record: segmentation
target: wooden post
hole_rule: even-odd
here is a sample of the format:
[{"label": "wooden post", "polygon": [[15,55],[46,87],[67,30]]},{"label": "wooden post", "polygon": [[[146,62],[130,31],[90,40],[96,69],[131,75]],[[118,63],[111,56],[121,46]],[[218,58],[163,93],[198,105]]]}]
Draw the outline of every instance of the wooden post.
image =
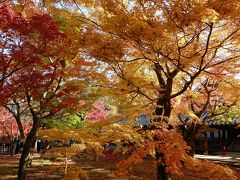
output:
[{"label": "wooden post", "polygon": [[205,150],[204,154],[208,155],[208,139],[205,133],[204,142],[204,152]]}]

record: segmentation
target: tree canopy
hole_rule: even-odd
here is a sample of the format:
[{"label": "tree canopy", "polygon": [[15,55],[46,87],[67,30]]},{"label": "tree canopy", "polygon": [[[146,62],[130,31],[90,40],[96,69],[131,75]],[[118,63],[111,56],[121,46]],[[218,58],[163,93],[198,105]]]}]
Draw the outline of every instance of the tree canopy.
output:
[{"label": "tree canopy", "polygon": [[[78,39],[80,51],[82,56],[92,61],[98,62],[97,67],[101,66],[101,70],[105,73],[108,79],[102,77],[96,82],[109,92],[113,92],[121,100],[122,108],[124,108],[123,104],[132,104],[134,109],[135,105],[142,107],[141,111],[146,111],[153,110],[157,116],[163,115],[169,117],[171,113],[172,100],[185,92],[193,83],[196,80],[202,75],[208,76],[214,78],[223,79],[230,76],[234,77],[238,73],[239,43],[239,16],[237,12],[239,11],[237,1],[213,1],[209,2],[191,1],[191,3],[187,1],[122,1],[122,2],[110,0],[104,1],[99,0],[91,2],[79,1],[62,1],[57,7],[62,7],[58,9],[50,2],[48,4],[51,8],[51,12],[65,18],[69,26],[74,27],[75,32],[73,37]],[[236,6],[229,5],[236,4]]]},{"label": "tree canopy", "polygon": [[[70,117],[70,122],[77,120],[74,115],[81,111],[85,100],[92,102],[100,97],[109,97],[113,105],[117,107],[118,111],[114,121],[108,115],[107,109],[101,101],[96,101],[91,111],[87,112],[86,119],[93,120],[100,120],[105,119],[110,121],[98,122],[92,121],[90,126],[83,126],[80,129],[66,130],[72,133],[62,134],[63,139],[72,138],[75,134],[77,140],[83,132],[90,141],[99,144],[109,141],[119,142],[129,134],[137,145],[135,154],[125,161],[130,164],[135,157],[142,158],[153,151],[158,167],[158,172],[178,173],[181,162],[187,159],[187,147],[182,138],[174,127],[172,122],[176,122],[179,111],[186,111],[190,115],[193,111],[197,118],[206,111],[213,114],[220,113],[215,110],[220,107],[215,100],[211,101],[214,92],[219,97],[220,101],[231,105],[236,103],[239,97],[238,93],[226,94],[225,91],[234,91],[240,87],[236,78],[239,73],[239,61],[240,9],[238,0],[218,1],[180,0],[97,0],[93,1],[81,0],[64,0],[34,1],[28,0],[16,2],[1,3],[0,10],[0,87],[1,105],[5,106],[15,100],[23,100],[32,117],[32,128],[27,136],[19,166],[19,178],[24,180],[24,169],[26,165],[26,160],[35,142],[36,136],[43,120],[53,119],[61,115],[63,120]],[[147,115],[150,120],[150,126],[145,129],[134,129],[124,125],[120,126],[113,123],[125,118],[130,121],[143,114]],[[206,86],[205,80],[217,83],[218,88]],[[53,130],[53,135],[66,132],[59,130]],[[204,90],[203,94],[198,87],[201,83]],[[221,111],[225,112],[226,106],[221,106]],[[70,108],[73,115],[67,113]],[[164,173],[159,174],[164,177]]]}]

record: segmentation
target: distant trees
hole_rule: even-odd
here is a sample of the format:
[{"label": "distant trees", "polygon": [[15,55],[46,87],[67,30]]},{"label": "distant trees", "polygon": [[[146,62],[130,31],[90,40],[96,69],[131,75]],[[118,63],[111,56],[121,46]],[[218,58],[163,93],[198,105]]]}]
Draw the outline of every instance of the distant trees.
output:
[{"label": "distant trees", "polygon": [[[197,136],[204,133],[204,129],[209,129],[209,123],[216,121],[227,122],[230,118],[225,118],[226,114],[231,114],[231,112],[234,112],[239,102],[239,97],[238,88],[239,90],[238,80],[232,80],[232,82],[225,82],[221,80],[213,80],[206,78],[201,82],[197,85],[194,86],[186,92],[184,97],[183,95],[178,105],[180,107],[173,111],[179,115],[180,121],[184,136],[184,138],[190,147],[191,145],[191,151],[194,156],[195,152],[195,141]],[[237,93],[229,93],[234,90]],[[231,119],[232,122],[233,115]]]},{"label": "distant trees", "polygon": [[[4,108],[0,108],[0,118],[1,116],[0,123],[0,127],[1,135],[7,137],[9,141],[11,141],[18,136],[20,135],[18,125],[15,119],[11,113],[6,109]],[[26,117],[22,123],[23,131],[24,135],[28,135],[27,134],[31,128],[31,123],[27,117]]]}]

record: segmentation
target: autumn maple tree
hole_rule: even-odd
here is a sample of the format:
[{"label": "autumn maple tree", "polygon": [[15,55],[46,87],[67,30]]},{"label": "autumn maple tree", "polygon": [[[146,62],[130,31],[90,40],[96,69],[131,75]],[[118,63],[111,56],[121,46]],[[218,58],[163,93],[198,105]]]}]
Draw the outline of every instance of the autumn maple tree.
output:
[{"label": "autumn maple tree", "polygon": [[[185,92],[201,74],[221,77],[231,74],[237,74],[239,70],[238,60],[239,56],[239,6],[238,1],[231,0],[227,1],[184,1],[173,1],[169,0],[165,1],[140,0],[134,1],[116,1],[112,0],[84,1],[79,0],[77,1],[62,1],[59,6],[61,5],[61,12],[51,1],[47,4],[52,13],[58,14],[61,17],[68,17],[67,23],[76,29],[74,36],[79,41],[80,51],[83,57],[90,59],[88,60],[99,62],[98,66],[102,65],[102,69],[108,79],[100,78],[95,81],[109,93],[116,95],[120,102],[122,110],[125,108],[127,113],[133,117],[142,113],[150,115],[153,114],[153,129],[159,129],[164,124],[167,129],[171,129],[168,123],[173,106],[172,101]],[[159,154],[156,159],[165,159],[161,151],[161,146],[155,146],[156,150]],[[160,141],[157,135],[155,141]],[[163,164],[159,161],[159,167]],[[164,171],[164,168],[157,171]]]},{"label": "autumn maple tree", "polygon": [[[1,35],[6,37],[1,38],[8,41],[1,43],[4,54],[6,54],[1,61],[1,68],[7,66],[2,71],[2,77],[6,72],[11,73],[3,79],[3,81],[1,93],[5,93],[6,90],[10,91],[14,96],[25,101],[32,120],[32,126],[25,141],[19,164],[18,179],[25,179],[25,171],[28,161],[30,153],[34,151],[34,147],[37,133],[41,125],[41,120],[45,118],[53,115],[66,107],[75,107],[79,104],[75,100],[77,96],[73,95],[76,90],[79,90],[80,85],[76,83],[73,74],[77,77],[79,76],[78,70],[74,70],[71,65],[77,62],[77,60],[70,62],[67,55],[65,56],[61,49],[66,45],[65,37],[63,33],[59,31],[59,24],[48,14],[36,14],[29,17],[23,17],[21,13],[17,13],[8,5],[1,5],[1,11],[0,16],[2,20],[1,23]],[[11,97],[8,92],[7,98],[11,100]],[[6,65],[12,64],[10,63],[14,63],[10,68]],[[64,64],[68,61],[68,65]],[[11,67],[16,69],[11,70]]]}]

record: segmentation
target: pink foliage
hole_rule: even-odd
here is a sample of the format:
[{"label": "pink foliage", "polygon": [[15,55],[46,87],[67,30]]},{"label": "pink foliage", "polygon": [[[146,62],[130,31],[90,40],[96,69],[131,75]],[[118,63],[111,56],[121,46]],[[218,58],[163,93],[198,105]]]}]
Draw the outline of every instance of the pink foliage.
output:
[{"label": "pink foliage", "polygon": [[89,120],[93,120],[98,121],[105,120],[108,114],[108,110],[105,107],[105,105],[103,101],[98,100],[94,102],[93,105],[92,109],[87,113],[87,119]]},{"label": "pink foliage", "polygon": [[[0,135],[3,136],[8,136],[9,138],[13,138],[19,135],[19,132],[17,123],[15,119],[9,111],[4,108],[0,108]],[[24,134],[27,135],[31,128],[30,121],[26,116],[22,122],[22,123],[24,130]]]}]

